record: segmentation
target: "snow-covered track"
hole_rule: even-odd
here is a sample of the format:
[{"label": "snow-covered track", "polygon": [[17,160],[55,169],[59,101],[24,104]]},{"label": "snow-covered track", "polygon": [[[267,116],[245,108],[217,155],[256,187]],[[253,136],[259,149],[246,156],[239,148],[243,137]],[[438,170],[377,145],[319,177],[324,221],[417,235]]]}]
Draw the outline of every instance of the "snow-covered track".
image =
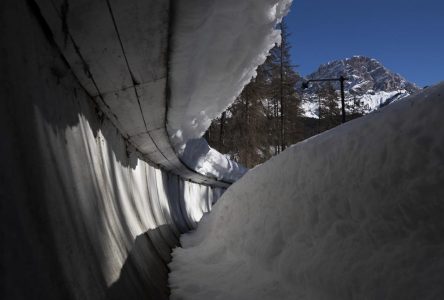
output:
[{"label": "snow-covered track", "polygon": [[35,0],[21,1],[7,0],[0,3],[0,62],[1,66],[0,107],[0,170],[2,269],[2,298],[12,299],[168,299],[167,279],[171,248],[177,245],[180,234],[194,228],[204,212],[208,212],[228,184],[196,173],[183,165],[172,148],[165,127],[168,99],[168,43],[170,7],[168,1],[131,1]]},{"label": "snow-covered track", "polygon": [[[166,299],[169,295],[167,280],[171,249],[179,243],[179,235],[192,229],[229,185],[246,171],[222,158],[213,152],[203,158],[205,176],[187,167],[178,156],[191,139],[200,137],[212,119],[229,105],[254,74],[257,66],[264,61],[268,50],[280,39],[276,24],[288,10],[290,0],[253,0],[233,2],[196,0],[192,1],[124,0],[5,0],[0,3],[0,131],[2,139],[0,144],[2,245],[2,297],[9,299]],[[233,50],[242,54],[242,60],[234,59]],[[200,52],[193,51],[193,45],[200,45]],[[213,39],[200,42],[201,36]],[[195,152],[187,148],[184,153]],[[203,57],[203,63],[195,62]]]},{"label": "snow-covered track", "polygon": [[128,141],[132,145],[143,155],[144,159],[193,182],[222,187],[228,187],[229,183],[196,173],[181,162],[171,144],[166,129],[169,90],[168,83],[169,38],[171,18],[170,1],[130,1],[120,0],[90,1],[86,0],[56,1],[46,0],[37,2],[44,20],[47,24],[58,47],[80,83],[99,106],[101,111],[106,115]]}]

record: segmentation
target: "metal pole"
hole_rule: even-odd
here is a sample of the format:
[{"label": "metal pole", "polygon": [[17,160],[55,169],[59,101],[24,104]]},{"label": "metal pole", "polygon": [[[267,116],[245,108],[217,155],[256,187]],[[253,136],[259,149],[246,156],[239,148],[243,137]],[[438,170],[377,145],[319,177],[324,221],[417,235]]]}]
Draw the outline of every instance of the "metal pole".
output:
[{"label": "metal pole", "polygon": [[[284,138],[285,140],[284,129],[284,109],[283,88],[283,53],[284,43],[282,42],[280,46],[280,96],[281,114],[280,118],[281,128],[280,137],[281,135],[281,151],[285,151],[285,143]],[[281,25],[281,31],[282,29],[282,23]]]},{"label": "metal pole", "polygon": [[318,133],[321,133],[321,99],[318,95]]},{"label": "metal pole", "polygon": [[344,84],[344,82],[347,78],[343,76],[338,77],[340,78],[336,78],[316,79],[311,79],[303,82],[302,84],[302,88],[303,90],[308,88],[309,87],[309,83],[313,82],[317,82],[336,81],[340,81],[341,95],[341,101],[342,119],[342,123],[346,123],[345,101]]},{"label": "metal pole", "polygon": [[345,123],[346,121],[345,104],[344,84],[345,78],[344,76],[340,76],[340,78],[341,96],[342,114],[342,123]]},{"label": "metal pole", "polygon": [[224,111],[222,114],[220,122],[220,126],[219,139],[219,147],[222,147],[224,144],[224,139],[223,141],[224,135],[224,125],[226,116],[226,112]]}]

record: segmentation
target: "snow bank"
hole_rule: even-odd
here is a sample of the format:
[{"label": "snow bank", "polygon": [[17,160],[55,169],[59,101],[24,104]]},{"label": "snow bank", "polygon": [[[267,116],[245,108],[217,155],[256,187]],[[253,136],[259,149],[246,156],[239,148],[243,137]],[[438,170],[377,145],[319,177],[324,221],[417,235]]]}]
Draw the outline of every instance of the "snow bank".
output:
[{"label": "snow bank", "polygon": [[219,180],[230,182],[234,182],[240,178],[249,170],[237,163],[229,159],[219,152],[209,146],[206,140],[202,138],[198,139],[193,139],[188,141],[181,158],[191,168],[201,174],[211,177],[215,177]]},{"label": "snow bank", "polygon": [[293,146],[264,164],[252,170],[230,187],[213,208],[212,214],[205,215],[195,233],[184,235],[181,240],[183,247],[174,249],[169,282],[172,290],[172,299],[437,299],[444,297],[444,102],[444,82],[389,106]]},{"label": "snow bank", "polygon": [[183,152],[185,144],[189,139],[200,138],[209,126],[212,120],[221,114],[235,99],[244,87],[256,73],[256,68],[264,62],[269,51],[275,43],[280,42],[280,31],[275,29],[276,25],[288,11],[292,0],[228,0],[224,1],[192,0],[175,0],[172,43],[171,47],[172,51],[170,65],[170,84],[171,94],[168,115],[168,129],[173,143],[179,153]]}]

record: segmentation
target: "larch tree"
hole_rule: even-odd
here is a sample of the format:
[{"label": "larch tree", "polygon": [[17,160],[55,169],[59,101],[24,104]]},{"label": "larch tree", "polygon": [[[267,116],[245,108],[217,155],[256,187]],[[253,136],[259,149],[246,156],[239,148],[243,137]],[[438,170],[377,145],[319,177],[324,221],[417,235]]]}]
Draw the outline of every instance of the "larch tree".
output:
[{"label": "larch tree", "polygon": [[335,89],[332,84],[329,82],[322,86],[318,93],[318,97],[320,98],[320,106],[319,111],[321,122],[321,126],[320,131],[324,131],[333,128],[341,123],[341,111],[338,104],[338,95]]},{"label": "larch tree", "polygon": [[280,25],[282,38],[280,45],[276,45],[271,51],[264,64],[257,69],[257,75],[244,89],[241,94],[232,105],[221,117],[213,122],[206,136],[211,146],[228,155],[233,159],[248,167],[252,167],[267,160],[273,155],[281,152],[290,145],[303,139],[301,120],[302,111],[300,98],[296,91],[296,83],[300,80],[300,76],[295,72],[291,64],[289,36],[285,22]]},{"label": "larch tree", "polygon": [[291,63],[291,56],[290,54],[291,46],[288,41],[289,35],[285,21],[280,24],[281,34],[281,44],[273,48],[270,55],[270,67],[272,70],[271,88],[270,88],[273,107],[273,114],[275,119],[273,129],[272,139],[275,149],[275,153],[279,153],[292,144],[302,139],[300,119],[302,113],[301,104],[301,100],[296,91],[296,83],[300,80],[300,76],[295,72]]}]

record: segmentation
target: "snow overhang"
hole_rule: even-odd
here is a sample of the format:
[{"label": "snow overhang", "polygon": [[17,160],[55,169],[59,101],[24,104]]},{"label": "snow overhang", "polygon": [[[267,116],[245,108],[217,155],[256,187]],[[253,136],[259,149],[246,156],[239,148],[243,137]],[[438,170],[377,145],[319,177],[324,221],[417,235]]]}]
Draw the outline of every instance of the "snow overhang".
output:
[{"label": "snow overhang", "polygon": [[83,0],[57,1],[45,0],[37,2],[41,13],[48,26],[48,31],[62,55],[81,84],[98,106],[98,114],[107,116],[118,129],[131,146],[141,153],[145,159],[167,170],[198,183],[227,187],[227,183],[197,173],[183,164],[179,159],[171,145],[166,129],[168,81],[169,36],[171,10],[169,1],[158,1],[136,0],[132,1],[120,0],[95,1]]},{"label": "snow overhang", "polygon": [[183,163],[179,157],[187,140],[200,137],[208,127],[212,119],[216,117],[230,104],[255,74],[256,67],[264,61],[268,52],[280,38],[279,31],[274,28],[288,10],[291,0],[203,1],[108,0],[104,1],[74,0],[63,1],[44,0],[36,2],[48,27],[47,31],[56,44],[65,60],[81,84],[98,106],[98,114],[103,114],[113,122],[130,146],[140,152],[146,160],[194,182],[226,187],[230,184],[209,175],[201,175]]},{"label": "snow overhang", "polygon": [[187,141],[201,137],[210,125],[212,120],[219,116],[235,99],[256,74],[257,67],[262,64],[275,44],[280,42],[280,31],[275,27],[288,12],[292,0],[251,0],[233,1],[179,0],[174,2],[175,10],[171,41],[172,49],[170,63],[170,80],[171,94],[168,118],[168,129],[173,144],[179,153],[183,151]]}]

